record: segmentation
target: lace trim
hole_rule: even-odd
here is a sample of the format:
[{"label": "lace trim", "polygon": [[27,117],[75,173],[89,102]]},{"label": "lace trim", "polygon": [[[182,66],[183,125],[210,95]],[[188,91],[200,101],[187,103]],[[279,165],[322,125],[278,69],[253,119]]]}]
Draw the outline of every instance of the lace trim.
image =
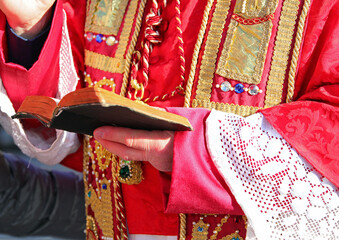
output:
[{"label": "lace trim", "polygon": [[216,166],[230,187],[234,195],[248,218],[248,232],[247,239],[336,239],[339,235],[339,226],[338,222],[339,204],[338,189],[324,177],[320,174],[287,143],[264,118],[262,114],[255,114],[247,118],[215,111],[213,111],[207,121],[207,129],[208,147],[212,158]]}]

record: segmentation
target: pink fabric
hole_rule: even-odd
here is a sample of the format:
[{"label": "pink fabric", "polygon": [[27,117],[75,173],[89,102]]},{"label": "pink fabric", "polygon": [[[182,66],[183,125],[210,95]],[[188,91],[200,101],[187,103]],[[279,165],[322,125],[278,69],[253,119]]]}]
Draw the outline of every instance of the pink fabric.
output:
[{"label": "pink fabric", "polygon": [[193,131],[177,132],[175,136],[174,147],[174,162],[172,174],[172,180],[166,208],[166,212],[171,213],[191,213],[232,214],[239,215],[244,214],[231,192],[211,160],[205,142],[205,125],[203,124],[211,111],[204,109],[172,108],[167,108],[167,111],[181,115],[189,119],[194,129]]}]

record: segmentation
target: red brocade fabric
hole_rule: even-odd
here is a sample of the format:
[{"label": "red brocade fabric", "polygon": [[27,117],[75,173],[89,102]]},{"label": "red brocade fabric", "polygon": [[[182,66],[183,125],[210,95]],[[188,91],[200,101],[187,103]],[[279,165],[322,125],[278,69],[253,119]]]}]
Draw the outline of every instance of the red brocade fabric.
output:
[{"label": "red brocade fabric", "polygon": [[321,173],[325,176],[338,187],[339,185],[339,112],[338,108],[339,104],[339,60],[338,56],[339,52],[339,1],[314,1],[311,7],[309,20],[305,34],[305,38],[301,52],[298,70],[296,78],[294,100],[297,102],[281,105],[261,111],[277,131],[308,161]]}]

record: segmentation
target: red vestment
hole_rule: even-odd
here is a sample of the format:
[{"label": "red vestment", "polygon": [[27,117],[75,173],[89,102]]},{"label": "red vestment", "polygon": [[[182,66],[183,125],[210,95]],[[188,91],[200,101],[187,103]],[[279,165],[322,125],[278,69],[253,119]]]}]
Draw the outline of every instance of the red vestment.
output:
[{"label": "red vestment", "polygon": [[[213,108],[246,116],[260,111],[280,134],[308,161],[322,174],[338,186],[338,80],[337,44],[339,25],[337,16],[339,12],[339,1],[313,1],[309,8],[306,1],[297,2],[277,1],[276,6],[262,7],[262,12],[249,13],[251,8],[244,3],[245,12],[238,11],[237,1],[217,1],[198,0],[181,2],[180,11],[181,26],[178,25],[176,1],[169,1],[166,6],[159,2],[159,12],[162,19],[160,25],[152,27],[161,34],[161,44],[152,43],[148,55],[145,46],[149,40],[147,33],[146,16],[154,6],[148,1],[144,8],[143,1],[121,1],[119,7],[126,10],[122,15],[110,8],[115,13],[113,21],[105,20],[100,11],[106,12],[102,1],[95,7],[88,3],[86,15],[86,1],[58,1],[49,37],[36,64],[28,71],[6,61],[5,19],[2,15],[1,31],[2,45],[1,78],[9,97],[16,108],[25,95],[38,94],[55,95],[55,85],[58,80],[58,61],[63,8],[66,12],[74,62],[81,81],[79,85],[99,85],[132,98],[138,97],[140,93],[133,85],[131,75],[145,88],[142,100],[153,106],[164,107],[183,107],[188,102],[191,107]],[[86,154],[91,153],[84,166],[93,170],[85,173],[87,181],[87,209],[89,216],[94,217],[94,228],[92,218],[88,222],[88,228],[94,235],[112,237],[109,229],[103,225],[106,215],[95,210],[95,204],[107,204],[109,214],[114,215],[114,224],[119,213],[117,206],[123,198],[129,232],[133,234],[178,235],[178,213],[187,213],[187,240],[191,237],[194,230],[192,222],[199,221],[199,214],[221,214],[217,217],[208,216],[204,218],[215,228],[225,214],[235,215],[234,221],[229,220],[222,231],[225,236],[237,230],[245,236],[242,211],[211,160],[204,140],[204,125],[197,124],[197,130],[191,133],[177,133],[175,141],[173,175],[159,172],[147,163],[143,165],[143,181],[136,185],[121,184],[122,198],[116,196],[115,191],[119,192],[119,187],[113,185],[114,175],[107,167],[114,168],[98,152],[94,152],[96,147],[106,154],[91,138],[85,144]],[[187,117],[200,123],[209,115],[209,110],[195,109],[187,112]],[[64,160],[64,164],[79,169],[82,152],[80,150]],[[109,186],[111,201],[104,203],[99,196],[100,189]],[[17,92],[13,89],[22,84],[21,79],[27,80],[27,85],[34,86],[33,91]],[[192,144],[194,148],[185,149],[185,134],[193,134],[193,140],[200,144]],[[254,46],[248,49],[232,39],[248,39]],[[185,58],[185,82],[179,74],[182,64],[180,56]],[[178,26],[182,29],[183,53],[179,47]],[[286,15],[284,7],[295,8],[290,20]],[[254,86],[261,90],[253,95],[248,90]],[[229,91],[221,90],[226,81],[231,87]],[[245,56],[246,66],[236,64]],[[233,64],[239,67],[240,71],[232,71]],[[247,24],[248,19],[252,19],[255,24]],[[179,91],[180,87],[186,88],[185,93]],[[284,36],[284,28],[291,33]],[[164,213],[164,205],[171,214]],[[252,32],[263,36],[255,38]],[[114,226],[115,234],[121,230]],[[36,88],[35,82],[42,87]],[[294,24],[287,24],[284,19]],[[147,71],[147,78],[142,74]],[[51,64],[47,70],[46,63]],[[294,102],[282,104],[290,100]]]}]

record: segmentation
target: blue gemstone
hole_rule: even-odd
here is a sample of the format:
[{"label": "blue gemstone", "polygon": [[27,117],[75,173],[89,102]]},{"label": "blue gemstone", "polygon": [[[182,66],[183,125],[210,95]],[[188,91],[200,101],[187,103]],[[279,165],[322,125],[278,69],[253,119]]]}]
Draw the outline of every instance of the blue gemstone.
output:
[{"label": "blue gemstone", "polygon": [[198,229],[198,232],[203,232],[204,229],[202,227],[198,227],[197,231]]},{"label": "blue gemstone", "polygon": [[107,189],[107,185],[105,184],[103,184],[102,187],[105,191]]},{"label": "blue gemstone", "polygon": [[91,191],[88,192],[88,196],[90,199],[91,195]]},{"label": "blue gemstone", "polygon": [[96,40],[99,44],[100,43],[103,41],[102,37],[103,39],[103,35],[102,34],[98,34],[97,36],[96,34]]},{"label": "blue gemstone", "polygon": [[239,83],[235,85],[235,91],[236,93],[240,93],[244,92],[244,88],[243,84]]}]

